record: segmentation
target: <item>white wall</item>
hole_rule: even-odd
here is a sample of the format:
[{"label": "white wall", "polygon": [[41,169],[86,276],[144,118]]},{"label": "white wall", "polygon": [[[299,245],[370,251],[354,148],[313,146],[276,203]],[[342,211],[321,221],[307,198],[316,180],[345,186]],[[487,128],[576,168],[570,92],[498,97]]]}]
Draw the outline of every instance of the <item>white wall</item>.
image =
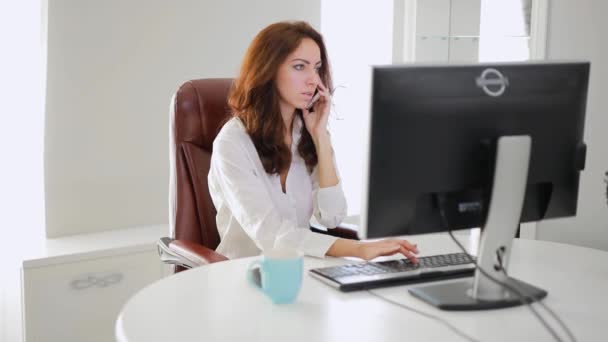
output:
[{"label": "white wall", "polygon": [[605,17],[608,12],[608,2],[601,0],[582,0],[578,1],[562,0],[554,0],[550,2],[549,11],[547,58],[552,59],[583,59],[591,61],[591,71],[585,131],[585,138],[588,148],[586,168],[582,174],[579,195],[578,215],[574,218],[541,221],[538,226],[538,238],[581,245],[608,250],[608,209],[605,196],[604,172],[608,169],[608,136],[606,132],[608,128],[608,72],[608,22]]},{"label": "white wall", "polygon": [[51,237],[125,227],[168,222],[167,195],[168,191],[168,106],[171,95],[184,80],[198,78],[235,76],[244,52],[250,41],[259,30],[275,21],[293,19],[307,20],[318,29],[320,22],[320,0],[307,1],[263,0],[182,0],[178,1],[156,0],[48,0],[48,61],[45,142],[45,164],[47,236]]}]

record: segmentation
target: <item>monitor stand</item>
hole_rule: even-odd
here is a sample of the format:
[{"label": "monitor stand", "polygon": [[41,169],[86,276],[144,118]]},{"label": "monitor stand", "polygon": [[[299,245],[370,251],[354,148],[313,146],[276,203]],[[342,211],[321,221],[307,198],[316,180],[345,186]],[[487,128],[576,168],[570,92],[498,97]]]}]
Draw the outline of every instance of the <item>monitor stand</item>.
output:
[{"label": "monitor stand", "polygon": [[520,293],[525,295],[525,299],[493,281],[476,269],[474,277],[450,282],[424,285],[410,288],[409,292],[415,296],[443,310],[477,310],[492,309],[516,306],[524,303],[542,299],[547,295],[546,291],[506,275],[500,270],[498,258],[503,259],[502,266],[507,269],[513,239],[519,226],[519,221],[523,204],[527,180],[531,146],[531,138],[527,136],[505,136],[498,139],[493,187],[487,220],[482,231],[479,253],[477,260],[478,266],[495,279],[515,289]]}]

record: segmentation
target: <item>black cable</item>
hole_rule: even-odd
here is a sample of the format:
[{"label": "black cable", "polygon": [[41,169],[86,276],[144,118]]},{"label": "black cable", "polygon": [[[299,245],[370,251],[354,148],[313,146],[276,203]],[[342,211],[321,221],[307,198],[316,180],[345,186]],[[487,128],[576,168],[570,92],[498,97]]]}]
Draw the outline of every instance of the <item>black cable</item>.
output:
[{"label": "black cable", "polygon": [[[474,268],[493,282],[515,294],[523,305],[527,307],[547,330],[557,341],[562,342],[562,340],[557,333],[542,317],[531,304],[531,303],[535,302],[535,299],[522,293],[521,291],[491,276],[483,269],[478,265],[476,261],[472,259],[464,247],[455,237],[452,232],[451,226],[450,226],[444,209],[445,205],[445,199],[442,197],[438,197],[438,206],[442,222],[447,228],[449,234],[452,239],[475,267]],[[502,255],[496,250],[498,259],[502,264]],[[566,330],[574,342],[576,342],[576,340],[569,330]]]},{"label": "black cable", "polygon": [[[532,297],[525,295],[517,289],[491,276],[484,270],[469,256],[469,261],[474,264],[475,268],[479,271],[485,276],[493,282],[499,285],[508,290],[516,295],[523,305],[530,309],[530,310],[540,322],[557,341],[564,342],[557,333],[542,317],[531,304],[531,303],[535,301]],[[448,226],[448,232],[453,240],[466,255],[469,255],[466,250],[454,236],[451,229]]]},{"label": "black cable", "polygon": [[605,176],[604,182],[606,183],[606,189],[605,194],[606,198],[606,202],[608,205],[608,171],[606,171]]},{"label": "black cable", "polygon": [[[572,341],[576,341],[576,339],[573,333],[572,332],[558,315],[544,303],[540,301],[535,302],[537,303],[551,315],[568,335]],[[502,258],[499,258],[499,262],[500,270],[502,271],[504,275],[508,277],[508,274],[506,270],[503,266],[503,262]]]},{"label": "black cable", "polygon": [[479,342],[479,341],[461,331],[447,321],[439,317],[419,310],[409,306],[390,299],[380,295],[370,290],[366,290],[371,294],[386,301],[403,308],[423,316],[437,321],[445,325],[451,330],[465,339],[472,342]]},{"label": "black cable", "polygon": [[[445,198],[441,197],[437,197],[439,210],[442,222],[448,230],[448,233],[452,239],[473,265],[475,265],[475,269],[492,281],[513,293],[517,296],[521,303],[528,308],[545,328],[557,341],[562,342],[562,340],[557,333],[541,316],[532,305],[536,300],[533,298],[524,294],[520,291],[512,286],[497,279],[488,274],[485,270],[478,265],[476,261],[472,258],[464,247],[456,238],[452,232],[452,229],[445,214]],[[565,325],[561,326],[565,329],[572,341],[576,342],[576,339],[569,329]],[[504,272],[504,268],[502,264],[502,255],[497,249],[496,255],[500,263],[500,267]],[[548,309],[554,318],[558,315],[549,310]],[[564,323],[559,319],[558,319],[557,320],[560,324]]]}]

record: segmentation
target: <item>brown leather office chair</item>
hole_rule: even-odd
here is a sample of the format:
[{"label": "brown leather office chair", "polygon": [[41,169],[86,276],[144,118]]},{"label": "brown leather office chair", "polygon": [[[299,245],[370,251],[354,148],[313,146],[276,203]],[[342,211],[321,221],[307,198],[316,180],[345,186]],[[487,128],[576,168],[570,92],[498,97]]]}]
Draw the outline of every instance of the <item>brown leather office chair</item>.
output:
[{"label": "brown leather office chair", "polygon": [[[171,237],[161,238],[158,242],[158,251],[163,262],[176,265],[176,271],[226,260],[228,258],[214,251],[220,241],[215,219],[216,213],[208,189],[207,176],[209,172],[213,141],[224,123],[228,120],[230,114],[227,104],[227,96],[233,79],[202,79],[185,82],[178,90],[171,100],[170,119],[170,178],[169,201]],[[340,227],[326,230],[311,227],[312,231],[357,240],[357,235],[354,230]]]}]

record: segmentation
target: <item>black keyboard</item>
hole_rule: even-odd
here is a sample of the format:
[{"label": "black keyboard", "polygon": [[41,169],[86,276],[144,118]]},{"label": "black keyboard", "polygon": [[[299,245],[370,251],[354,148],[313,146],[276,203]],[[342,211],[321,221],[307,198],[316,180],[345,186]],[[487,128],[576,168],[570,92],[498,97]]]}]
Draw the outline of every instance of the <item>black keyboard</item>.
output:
[{"label": "black keyboard", "polygon": [[476,267],[472,262],[475,258],[464,253],[454,253],[417,258],[419,262],[415,264],[407,259],[392,260],[376,262],[368,262],[330,267],[312,269],[308,272],[314,277],[326,283],[343,291],[349,291],[396,285],[401,285],[472,276]]}]

